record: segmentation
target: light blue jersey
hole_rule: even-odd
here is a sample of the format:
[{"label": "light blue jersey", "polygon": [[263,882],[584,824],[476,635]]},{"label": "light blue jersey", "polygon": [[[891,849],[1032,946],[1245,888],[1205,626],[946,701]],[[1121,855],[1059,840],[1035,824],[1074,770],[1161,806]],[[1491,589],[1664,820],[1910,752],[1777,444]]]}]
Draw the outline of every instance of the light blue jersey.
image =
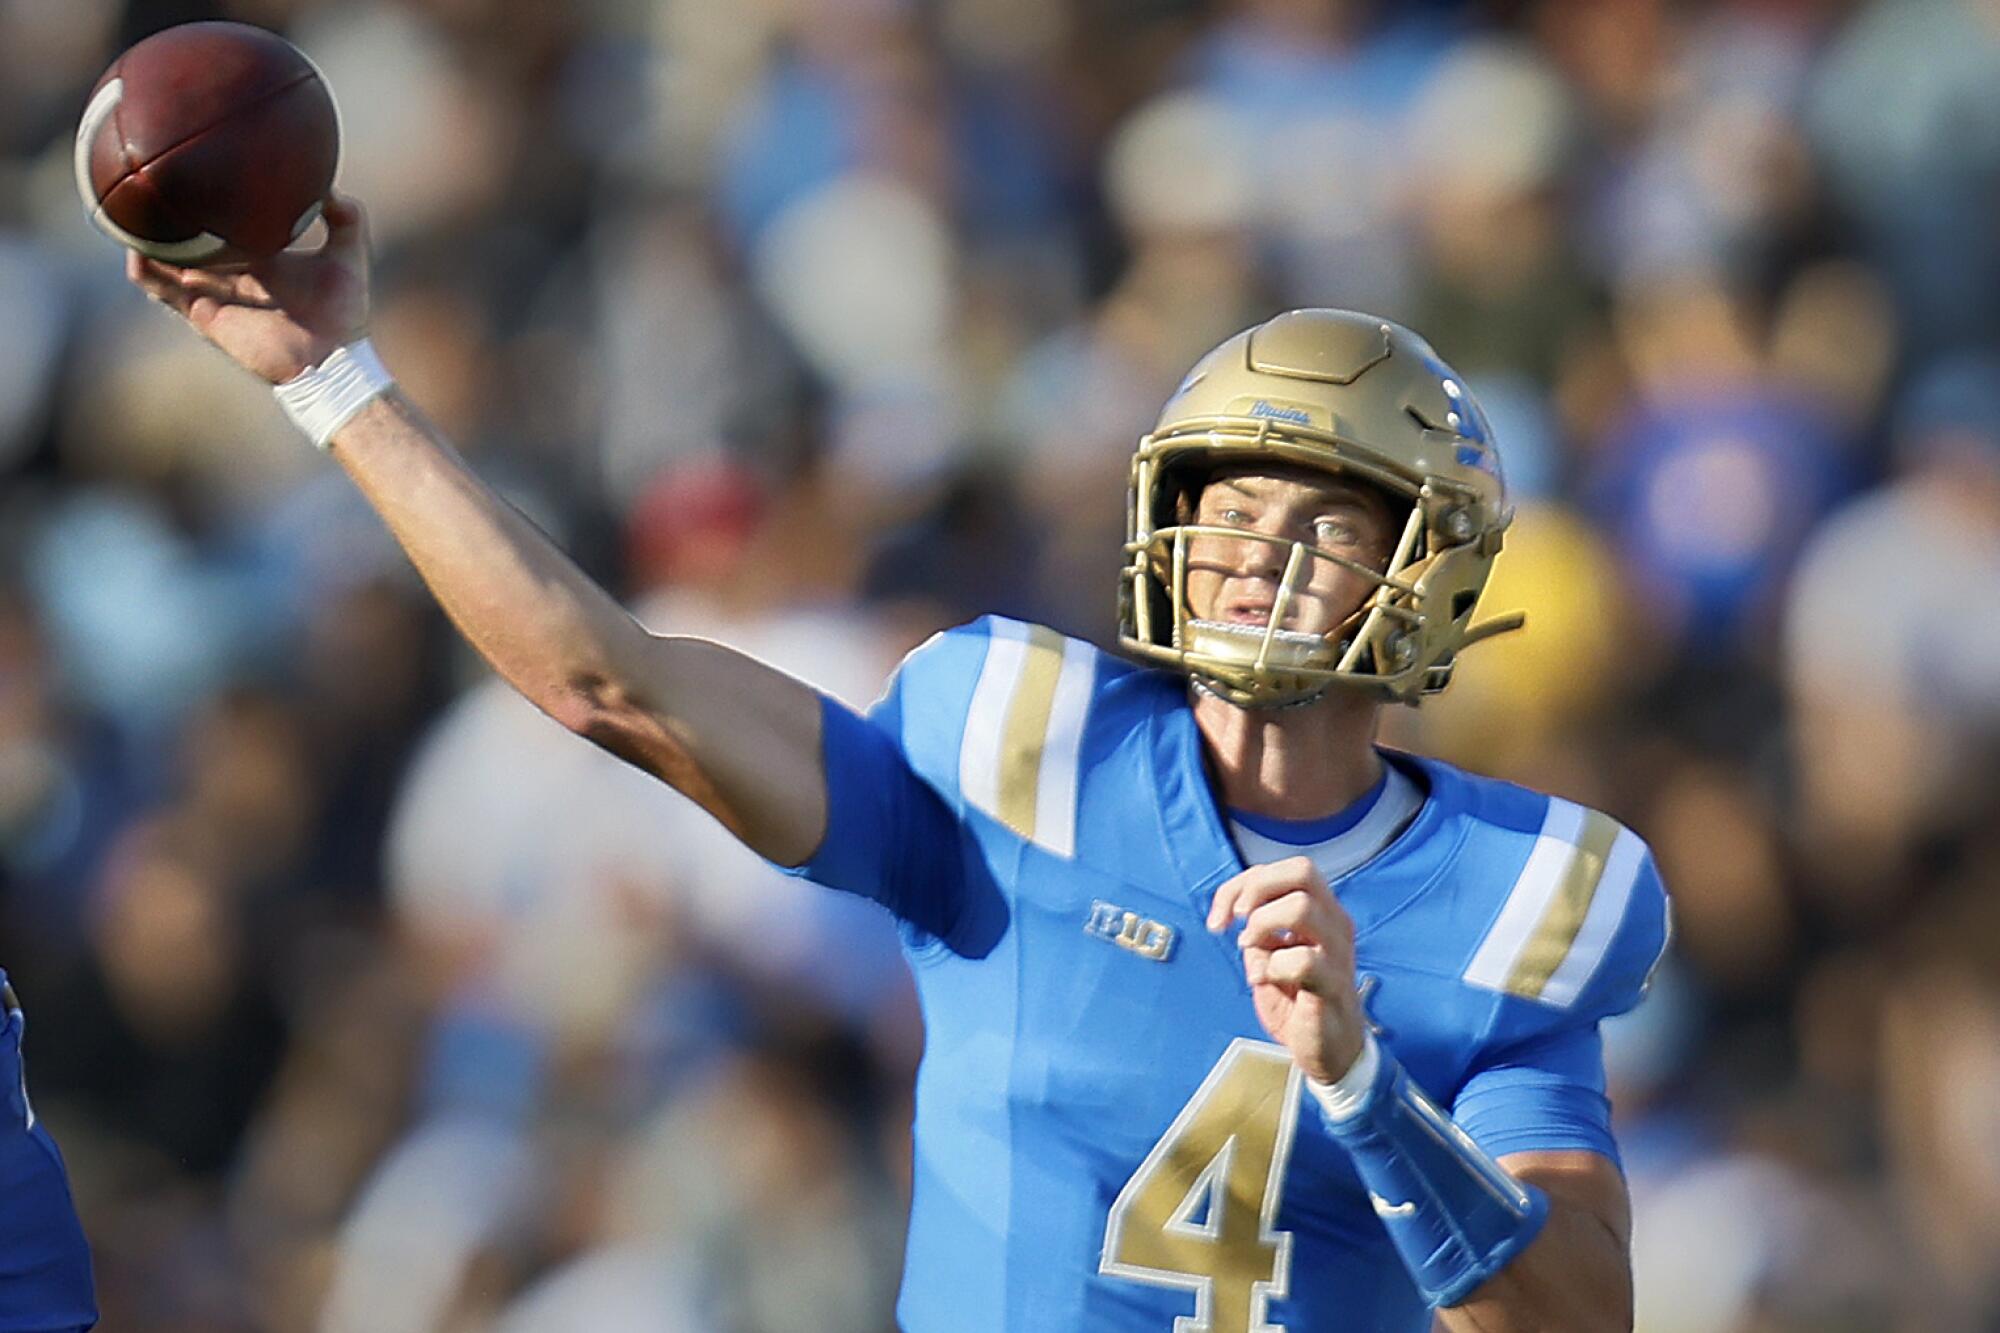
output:
[{"label": "light blue jersey", "polygon": [[[827,705],[828,834],[801,874],[881,901],[901,919],[929,1035],[916,1093],[914,1195],[899,1319],[910,1333],[1083,1330],[1140,1333],[1429,1329],[1430,1316],[1290,1059],[1258,1026],[1234,937],[1203,928],[1213,890],[1244,867],[1211,792],[1184,678],[1127,664],[1044,628],[991,618],[938,636],[912,655],[866,721]],[[1426,759],[1389,755],[1426,792],[1420,809],[1391,844],[1332,886],[1356,924],[1359,982],[1381,1042],[1489,1153],[1580,1148],[1613,1157],[1597,1021],[1635,1005],[1667,939],[1667,901],[1644,843],[1604,815]]]}]

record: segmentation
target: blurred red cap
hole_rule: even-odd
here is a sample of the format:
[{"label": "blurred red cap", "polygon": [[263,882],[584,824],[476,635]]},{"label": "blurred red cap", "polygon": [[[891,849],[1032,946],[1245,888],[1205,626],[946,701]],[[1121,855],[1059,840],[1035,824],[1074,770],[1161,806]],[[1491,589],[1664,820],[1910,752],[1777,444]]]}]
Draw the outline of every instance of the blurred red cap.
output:
[{"label": "blurred red cap", "polygon": [[625,536],[627,566],[637,588],[712,580],[732,573],[769,506],[765,485],[749,467],[727,458],[711,456],[668,465],[643,489],[627,517]]}]

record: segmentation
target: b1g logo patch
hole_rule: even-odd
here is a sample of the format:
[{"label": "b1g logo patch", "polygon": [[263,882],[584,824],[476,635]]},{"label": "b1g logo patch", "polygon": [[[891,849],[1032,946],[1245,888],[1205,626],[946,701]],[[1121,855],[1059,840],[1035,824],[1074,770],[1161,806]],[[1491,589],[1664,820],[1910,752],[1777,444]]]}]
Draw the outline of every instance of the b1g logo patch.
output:
[{"label": "b1g logo patch", "polygon": [[1149,960],[1163,962],[1170,960],[1177,938],[1177,932],[1171,927],[1100,899],[1092,902],[1084,927],[1086,933],[1115,944]]}]

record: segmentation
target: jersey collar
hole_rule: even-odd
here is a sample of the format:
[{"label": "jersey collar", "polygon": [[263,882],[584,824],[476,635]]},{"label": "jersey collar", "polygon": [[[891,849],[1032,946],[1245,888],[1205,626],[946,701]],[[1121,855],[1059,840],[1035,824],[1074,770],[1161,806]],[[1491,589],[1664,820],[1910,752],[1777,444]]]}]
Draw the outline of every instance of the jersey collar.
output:
[{"label": "jersey collar", "polygon": [[1273,841],[1301,847],[1314,846],[1348,833],[1359,827],[1377,807],[1387,788],[1393,768],[1385,763],[1382,774],[1366,793],[1334,814],[1311,820],[1293,820],[1279,819],[1232,808],[1226,813],[1232,823]]}]

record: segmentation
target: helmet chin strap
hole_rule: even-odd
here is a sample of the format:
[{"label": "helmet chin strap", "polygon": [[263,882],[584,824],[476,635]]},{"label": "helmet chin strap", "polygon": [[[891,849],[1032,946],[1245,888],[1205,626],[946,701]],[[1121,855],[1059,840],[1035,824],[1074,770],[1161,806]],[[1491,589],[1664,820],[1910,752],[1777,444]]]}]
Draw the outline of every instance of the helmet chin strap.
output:
[{"label": "helmet chin strap", "polygon": [[1281,700],[1235,700],[1224,694],[1204,675],[1191,673],[1189,677],[1191,688],[1196,692],[1242,710],[1263,713],[1276,713],[1300,708],[1315,704],[1324,699],[1332,687],[1330,682],[1303,696]]}]

